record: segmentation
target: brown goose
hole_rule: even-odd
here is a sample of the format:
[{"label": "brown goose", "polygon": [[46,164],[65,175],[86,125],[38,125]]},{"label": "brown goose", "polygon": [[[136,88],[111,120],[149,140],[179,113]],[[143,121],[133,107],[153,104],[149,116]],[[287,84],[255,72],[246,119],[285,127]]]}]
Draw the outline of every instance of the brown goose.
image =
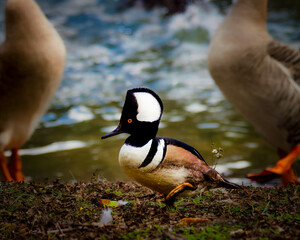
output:
[{"label": "brown goose", "polygon": [[268,0],[238,0],[229,14],[225,19],[216,32],[212,41],[208,58],[208,64],[211,75],[227,99],[235,106],[237,110],[249,120],[260,134],[271,144],[277,148],[280,152],[285,152],[285,157],[278,161],[274,168],[268,168],[259,174],[248,174],[249,179],[263,182],[281,174],[283,184],[297,181],[292,169],[292,165],[300,154],[300,56],[300,52],[289,47],[272,39],[267,31],[266,24],[267,8]]},{"label": "brown goose", "polygon": [[[64,69],[65,59],[65,48],[62,40],[56,31],[46,18],[37,4],[32,0],[6,0],[5,17],[5,21],[6,33],[5,40],[0,47],[0,165],[5,180],[12,181],[23,181],[23,176],[21,169],[21,162],[18,154],[18,150],[26,141],[31,135],[38,124],[40,118],[47,108],[51,99],[60,83]],[[11,160],[8,166],[4,153],[5,150],[12,150]]]}]

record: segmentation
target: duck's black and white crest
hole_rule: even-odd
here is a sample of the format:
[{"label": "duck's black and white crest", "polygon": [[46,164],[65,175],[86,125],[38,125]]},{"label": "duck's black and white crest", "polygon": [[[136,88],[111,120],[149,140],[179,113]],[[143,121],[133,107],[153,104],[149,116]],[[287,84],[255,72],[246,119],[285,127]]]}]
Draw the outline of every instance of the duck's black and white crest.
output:
[{"label": "duck's black and white crest", "polygon": [[122,115],[130,115],[140,122],[155,122],[160,120],[163,110],[163,105],[161,100],[157,94],[151,90],[150,89],[142,88],[133,88],[135,89],[128,90],[127,93],[123,110]]}]

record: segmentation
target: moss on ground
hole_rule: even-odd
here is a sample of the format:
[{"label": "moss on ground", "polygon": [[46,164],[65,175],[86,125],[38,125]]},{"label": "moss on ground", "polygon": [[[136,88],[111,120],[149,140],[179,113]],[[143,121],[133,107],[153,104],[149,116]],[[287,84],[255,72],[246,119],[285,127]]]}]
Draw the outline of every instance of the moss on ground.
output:
[{"label": "moss on ground", "polygon": [[[241,190],[214,190],[198,196],[178,199],[173,207],[167,207],[163,202],[163,196],[156,194],[141,186],[130,182],[98,182],[65,184],[58,181],[50,184],[24,183],[13,183],[1,182],[0,187],[0,239],[7,239],[146,239],[233,239],[297,239],[300,235],[300,207],[299,186],[290,185],[286,187],[261,188],[246,187]],[[106,207],[99,201],[102,199],[129,201],[127,205],[111,209],[113,221],[106,225],[100,224],[101,213]],[[184,226],[179,223],[184,218],[198,218],[210,220],[191,225]]]}]

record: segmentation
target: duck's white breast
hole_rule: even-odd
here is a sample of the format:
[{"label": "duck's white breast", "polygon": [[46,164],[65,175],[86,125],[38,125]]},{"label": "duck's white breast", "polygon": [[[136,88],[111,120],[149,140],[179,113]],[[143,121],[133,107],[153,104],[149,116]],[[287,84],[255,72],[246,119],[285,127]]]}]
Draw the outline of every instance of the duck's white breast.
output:
[{"label": "duck's white breast", "polygon": [[138,169],[138,168],[147,156],[150,150],[152,142],[152,140],[151,139],[148,143],[141,147],[135,147],[131,145],[124,143],[120,151],[119,156],[119,162],[122,167],[127,168]]},{"label": "duck's white breast", "polygon": [[156,152],[148,165],[143,163],[144,167],[140,167],[148,155],[153,141],[151,139],[148,143],[141,147],[135,147],[125,143],[122,147],[120,151],[119,158],[119,162],[125,173],[131,178],[145,186],[153,190],[166,194],[168,193],[177,186],[185,181],[189,174],[188,170],[183,167],[177,168],[164,167],[161,165],[163,161],[166,145],[165,140],[159,139]]},{"label": "duck's white breast", "polygon": [[149,163],[143,167],[141,167],[142,164],[147,157],[150,151],[153,140],[151,139],[150,141],[143,146],[140,147],[136,147],[125,143],[122,147],[119,154],[119,161],[120,165],[124,168],[133,169],[137,171],[145,172],[149,172],[157,168],[158,166],[162,161],[164,156],[165,146],[165,141],[162,139],[159,140],[157,148],[155,153],[153,157]]}]

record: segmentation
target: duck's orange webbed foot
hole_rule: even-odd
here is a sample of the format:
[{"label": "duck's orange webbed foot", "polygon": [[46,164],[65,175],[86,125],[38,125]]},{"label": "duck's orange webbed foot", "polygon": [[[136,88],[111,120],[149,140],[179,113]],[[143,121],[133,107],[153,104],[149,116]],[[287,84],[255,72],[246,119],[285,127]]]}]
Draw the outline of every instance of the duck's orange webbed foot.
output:
[{"label": "duck's orange webbed foot", "polygon": [[246,176],[253,181],[254,181],[262,183],[269,181],[279,176],[281,176],[283,185],[287,185],[289,183],[295,183],[299,184],[300,183],[293,171],[292,166],[294,162],[300,155],[300,145],[296,145],[288,155],[278,161],[275,167],[266,169],[260,173],[256,174],[251,173]]},{"label": "duck's orange webbed foot", "polygon": [[18,152],[19,149],[15,148],[13,149],[12,149],[10,162],[9,167],[10,172],[12,177],[14,181],[19,182],[25,181],[24,180],[24,175],[22,173],[22,163],[19,155]]},{"label": "duck's orange webbed foot", "polygon": [[165,203],[168,205],[172,205],[174,202],[177,196],[181,193],[187,190],[196,190],[197,188],[197,187],[189,183],[182,183],[175,188],[167,195],[165,199]]},{"label": "duck's orange webbed foot", "polygon": [[13,181],[13,179],[8,168],[6,159],[5,155],[3,151],[0,151],[0,165],[3,176],[5,181]]}]

